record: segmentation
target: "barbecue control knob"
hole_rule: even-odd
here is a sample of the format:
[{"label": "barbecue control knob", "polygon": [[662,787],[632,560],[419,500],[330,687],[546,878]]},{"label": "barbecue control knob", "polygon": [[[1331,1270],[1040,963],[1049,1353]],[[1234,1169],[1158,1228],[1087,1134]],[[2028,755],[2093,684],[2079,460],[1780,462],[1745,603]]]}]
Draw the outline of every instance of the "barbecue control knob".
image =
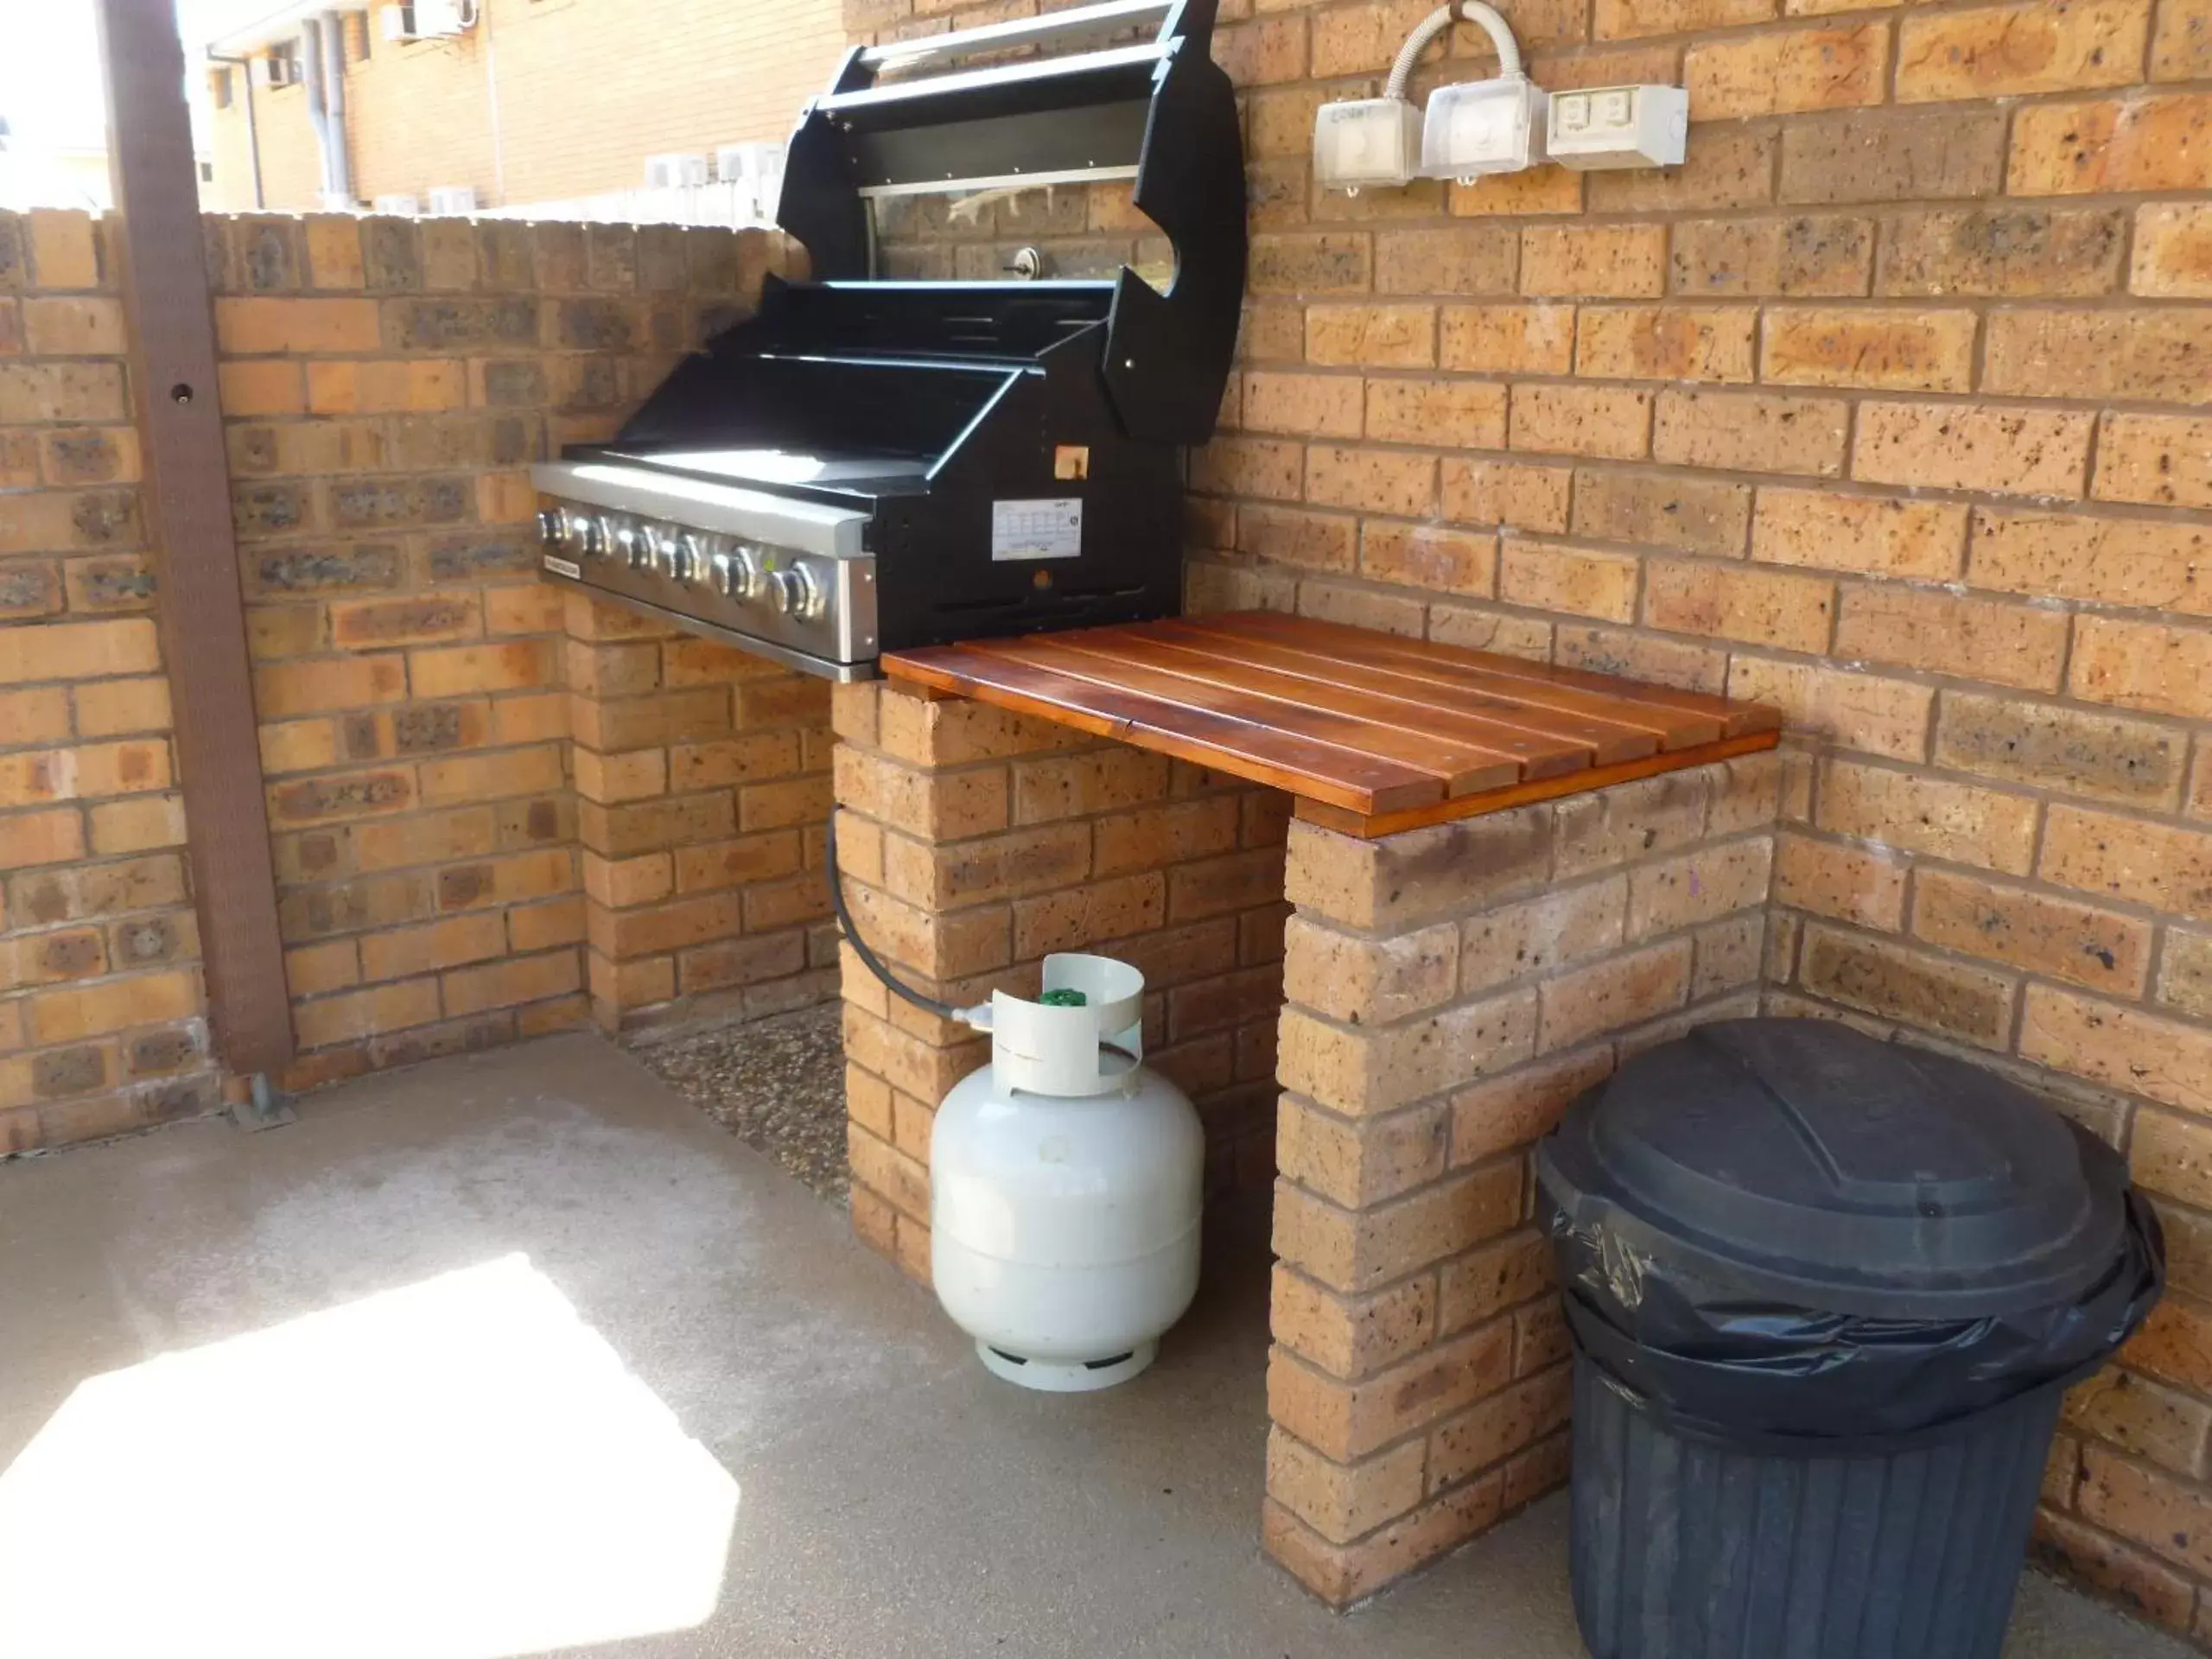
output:
[{"label": "barbecue control knob", "polygon": [[738,543],[715,556],[713,563],[715,584],[723,594],[741,602],[748,602],[760,593],[761,574],[754,549],[747,544]]},{"label": "barbecue control knob", "polygon": [[810,621],[819,617],[825,608],[826,596],[818,578],[810,567],[800,565],[773,572],[771,578],[771,598],[776,610],[798,621]]},{"label": "barbecue control knob", "polygon": [[649,567],[652,558],[651,531],[643,526],[624,525],[614,531],[613,543],[631,569],[637,570]]},{"label": "barbecue control knob", "polygon": [[537,513],[537,525],[542,544],[547,550],[557,552],[564,550],[568,541],[568,523],[566,515],[561,509],[543,509]]},{"label": "barbecue control knob", "polygon": [[571,512],[564,514],[566,535],[570,543],[582,556],[589,557],[601,556],[607,550],[601,524],[589,515]]},{"label": "barbecue control knob", "polygon": [[695,582],[706,568],[704,539],[694,533],[684,532],[664,536],[662,544],[663,570],[671,580],[688,585]]}]

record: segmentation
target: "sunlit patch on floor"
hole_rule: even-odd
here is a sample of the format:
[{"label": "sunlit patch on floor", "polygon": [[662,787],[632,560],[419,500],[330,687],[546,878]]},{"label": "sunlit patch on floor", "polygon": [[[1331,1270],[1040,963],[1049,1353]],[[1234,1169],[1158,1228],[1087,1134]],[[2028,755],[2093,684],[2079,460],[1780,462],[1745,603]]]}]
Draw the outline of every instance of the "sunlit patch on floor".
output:
[{"label": "sunlit patch on floor", "polygon": [[738,1484],[526,1258],[517,1255],[280,1325],[86,1380],[0,1478],[0,1653],[15,1659],[137,1656],[490,1659],[691,1627],[708,1618],[718,1600],[739,1500]]}]

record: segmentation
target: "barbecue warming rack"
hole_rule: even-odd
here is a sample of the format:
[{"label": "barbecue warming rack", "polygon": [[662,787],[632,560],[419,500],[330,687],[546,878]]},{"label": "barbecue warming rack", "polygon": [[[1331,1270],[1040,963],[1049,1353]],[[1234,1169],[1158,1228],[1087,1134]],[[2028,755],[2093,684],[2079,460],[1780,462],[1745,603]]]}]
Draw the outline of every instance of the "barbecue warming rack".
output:
[{"label": "barbecue warming rack", "polygon": [[[1126,267],[1113,282],[1103,364],[1116,409],[1130,436],[1189,445],[1211,435],[1235,346],[1246,258],[1244,173],[1238,118],[1230,79],[1209,57],[1215,0],[1113,0],[1027,19],[848,52],[823,95],[804,110],[789,144],[778,223],[806,247],[819,280],[866,280],[874,271],[868,201],[881,197],[1134,180],[1134,201],[1173,245],[1177,269],[1165,296]],[[983,58],[986,67],[955,67]]]}]

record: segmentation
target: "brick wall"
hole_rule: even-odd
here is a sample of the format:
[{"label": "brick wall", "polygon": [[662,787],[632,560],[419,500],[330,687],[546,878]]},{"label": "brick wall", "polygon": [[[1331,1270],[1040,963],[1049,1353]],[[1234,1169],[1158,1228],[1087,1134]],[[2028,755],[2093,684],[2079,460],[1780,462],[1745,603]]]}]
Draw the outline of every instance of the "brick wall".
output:
[{"label": "brick wall", "polygon": [[[1214,52],[1243,88],[1254,238],[1240,362],[1219,439],[1191,460],[1193,606],[1261,605],[1782,703],[1803,741],[1777,859],[1773,1011],[1827,1014],[1973,1056],[2053,1092],[2125,1149],[2167,1219],[2175,1291],[2121,1369],[2078,1395],[2051,1481],[2044,1535],[2053,1554],[2164,1624],[2212,1631],[2212,9],[2202,0],[1862,5],[1849,0],[1503,0],[1541,84],[1554,89],[1646,78],[1688,85],[1694,123],[1685,168],[1579,176],[1554,167],[1483,182],[1327,195],[1313,188],[1307,150],[1318,103],[1370,94],[1425,1],[1275,5],[1227,0]],[[895,226],[894,261],[975,271],[1036,240],[1074,271],[1096,264],[1101,231],[1132,235],[1124,200],[1066,192]],[[931,31],[948,22],[937,6],[872,0],[847,6],[856,35]],[[1487,73],[1484,37],[1462,28],[1416,86]]]},{"label": "brick wall", "polygon": [[836,995],[836,941],[823,871],[824,824],[830,810],[829,683],[570,593],[567,597],[565,651],[587,926],[587,976],[595,1017],[609,1031],[735,1014],[758,1017]]},{"label": "brick wall", "polygon": [[[994,988],[1033,995],[1044,955],[1100,948],[1144,973],[1146,1060],[1194,1098],[1207,1125],[1211,1188],[1263,1187],[1271,1167],[1277,1014],[1282,1000],[1283,851],[1289,800],[1280,793],[972,702],[929,698],[892,682],[837,688],[836,705],[838,851],[848,901],[865,939],[910,985],[958,1006],[987,1000]],[[927,1156],[935,1106],[952,1084],[988,1058],[988,1040],[896,1001],[848,950],[842,976],[855,1227],[921,1280],[929,1277]]]},{"label": "brick wall", "polygon": [[[786,247],[765,232],[268,215],[208,219],[207,247],[253,683],[298,1058],[282,1084],[295,1088],[594,1020],[607,1030],[782,1010],[835,994],[820,835],[830,798],[826,688],[753,658],[663,630],[538,580],[528,466],[569,442],[606,438],[684,349],[748,307]],[[0,215],[0,1153],[99,1137],[218,1105],[220,1056],[211,1053],[156,625],[158,559],[143,543],[124,312],[105,276],[105,228],[80,214]]]},{"label": "brick wall", "polygon": [[[792,827],[827,814],[826,699],[797,676],[656,630],[538,580],[528,466],[568,442],[605,438],[682,352],[746,305],[782,245],[762,232],[274,215],[209,220],[221,379],[283,932],[301,1053],[289,1082],[301,1085],[598,1018],[611,1030],[727,1007],[765,1011],[763,981],[800,976],[780,1005],[824,995],[822,974],[808,981],[806,928],[824,908]],[[777,780],[790,799],[774,825],[793,843],[777,863],[734,857],[709,874],[713,832],[768,827],[747,797]],[[721,944],[749,935],[752,968],[711,988],[741,994],[706,1004],[703,965],[677,986],[668,950]],[[698,869],[650,893],[640,867],[681,842]],[[702,759],[743,735],[754,747],[734,757]]]},{"label": "brick wall", "polygon": [[[539,202],[644,187],[645,157],[669,151],[710,155],[717,144],[785,138],[803,101],[821,90],[845,42],[835,0],[758,0],[744,5],[667,5],[658,0],[480,0],[480,22],[463,36],[410,43],[386,41],[372,13],[365,58],[360,25],[349,25],[345,95],[355,194],[365,203],[384,194],[425,195],[432,186],[469,185],[486,206]],[[303,88],[254,86],[266,207],[304,212],[319,207],[320,162]],[[202,200],[235,212],[254,207],[241,70],[232,69],[232,103],[213,113],[216,179]]]},{"label": "brick wall", "polygon": [[[1575,1093],[1609,1075],[1618,1055],[1758,1007],[1783,759],[1769,753],[1371,842],[1292,821],[1285,796],[976,702],[923,696],[895,682],[838,688],[835,703],[840,868],[862,935],[923,994],[962,1006],[1001,987],[1033,995],[1038,960],[1049,950],[1102,949],[1146,974],[1147,1060],[1193,1096],[1207,1124],[1215,1191],[1275,1183],[1266,1547],[1319,1596],[1344,1605],[1468,1538],[1557,1483],[1566,1467],[1567,1344],[1546,1244],[1533,1224],[1529,1149]],[[988,1056],[988,1039],[906,1005],[847,951],[843,980],[853,1218],[858,1234],[925,1281],[930,1271],[928,1156],[935,1102]]]},{"label": "brick wall", "polygon": [[1298,908],[1287,931],[1274,1245],[1266,1546],[1302,1583],[1334,1605],[1353,1602],[1489,1526],[1565,1478],[1568,1350],[1546,1241],[1532,1223],[1531,1147],[1574,1096],[1609,1075],[1618,1058],[1704,1022],[1758,1012],[1782,765],[1770,753],[1372,842],[1297,823],[1290,833],[1287,890]]},{"label": "brick wall", "polygon": [[81,214],[0,215],[0,1154],[124,1131],[209,1109],[217,1102],[171,747],[169,692],[152,613],[154,580],[143,539],[123,311],[95,225]]}]

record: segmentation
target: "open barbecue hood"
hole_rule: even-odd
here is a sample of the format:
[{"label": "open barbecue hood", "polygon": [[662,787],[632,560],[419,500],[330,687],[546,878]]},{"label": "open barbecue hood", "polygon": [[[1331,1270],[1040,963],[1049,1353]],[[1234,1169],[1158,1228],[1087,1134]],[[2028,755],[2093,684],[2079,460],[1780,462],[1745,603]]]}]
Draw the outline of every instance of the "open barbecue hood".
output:
[{"label": "open barbecue hood", "polygon": [[[1115,0],[1038,18],[849,52],[799,121],[788,149],[778,222],[807,249],[815,281],[767,280],[759,312],[683,361],[609,444],[576,447],[537,471],[546,573],[674,624],[836,678],[864,677],[883,650],[1154,617],[1179,607],[1181,447],[1211,436],[1231,366],[1243,293],[1245,199],[1238,118],[1229,79],[1207,56],[1214,0]],[[1111,281],[878,282],[870,202],[895,195],[1023,189],[1123,179],[1174,249],[1174,276],[1163,293],[1125,265]]]}]

